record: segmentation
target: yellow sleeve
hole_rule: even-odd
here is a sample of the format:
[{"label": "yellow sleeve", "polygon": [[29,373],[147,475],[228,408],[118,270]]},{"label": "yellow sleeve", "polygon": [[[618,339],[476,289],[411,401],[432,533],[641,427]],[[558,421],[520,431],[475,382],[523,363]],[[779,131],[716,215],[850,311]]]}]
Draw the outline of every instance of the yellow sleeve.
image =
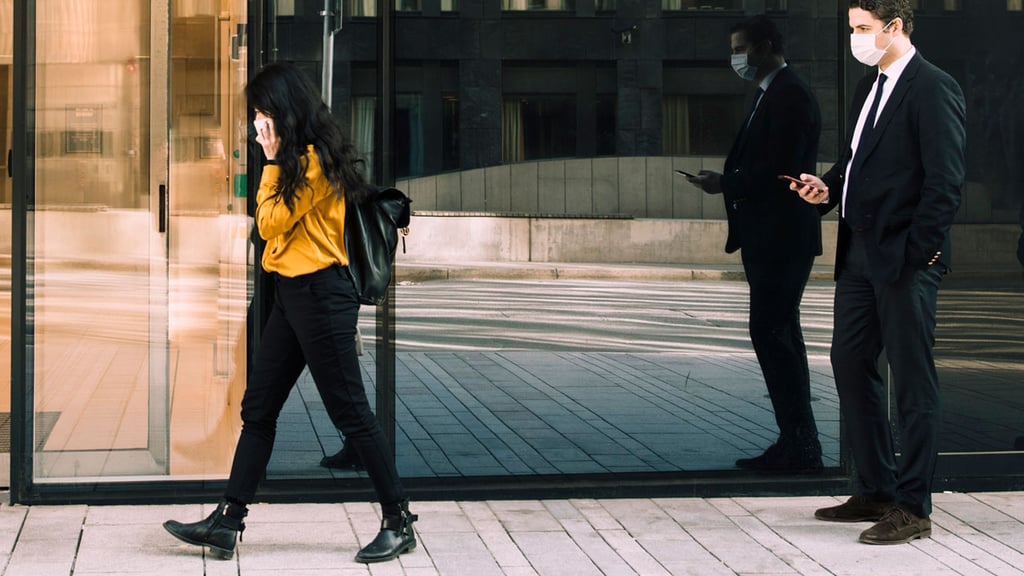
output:
[{"label": "yellow sleeve", "polygon": [[307,179],[306,186],[296,191],[293,210],[289,210],[280,196],[276,194],[277,183],[281,173],[280,167],[276,165],[264,165],[257,197],[257,207],[256,220],[260,236],[265,240],[269,240],[287,232],[317,204],[334,192],[322,172],[316,154],[311,152],[305,157],[308,163],[306,175]]}]

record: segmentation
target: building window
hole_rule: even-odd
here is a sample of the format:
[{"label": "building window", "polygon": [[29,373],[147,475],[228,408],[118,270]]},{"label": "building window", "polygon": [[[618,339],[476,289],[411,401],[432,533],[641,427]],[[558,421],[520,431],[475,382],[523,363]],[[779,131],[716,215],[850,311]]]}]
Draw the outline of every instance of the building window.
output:
[{"label": "building window", "polygon": [[458,0],[441,0],[441,4],[440,9],[443,12],[457,12],[459,8]]},{"label": "building window", "polygon": [[596,98],[596,113],[595,156],[608,156],[616,154],[616,94],[598,94]]},{"label": "building window", "polygon": [[1024,0],[1007,0],[1007,11],[1024,11]]},{"label": "building window", "polygon": [[728,153],[738,130],[744,105],[744,98],[739,95],[664,95],[663,100],[663,140],[663,153],[670,156],[691,155],[724,155]]},{"label": "building window", "polygon": [[[419,176],[424,173],[424,142],[422,112],[422,97],[418,94],[397,94],[395,98],[396,106],[394,119],[395,127],[395,177],[402,178]],[[371,96],[357,96],[352,99],[352,113],[351,138],[358,151],[366,161],[366,177],[372,177],[374,172],[375,126],[376,98]]]},{"label": "building window", "polygon": [[353,17],[372,17],[376,16],[376,0],[351,0],[350,13]]},{"label": "building window", "polygon": [[[376,0],[351,0],[349,10],[352,17],[374,17],[377,15],[376,8]],[[421,0],[395,0],[395,10],[398,12],[422,12],[422,7]],[[457,11],[457,0],[441,0],[441,11]]]},{"label": "building window", "polygon": [[395,123],[395,176],[401,178],[421,176],[424,172],[424,143],[422,113],[422,97],[418,94],[397,94],[396,98]]},{"label": "building window", "polygon": [[[708,10],[712,11],[733,10],[743,10],[743,0],[662,0],[662,10],[667,11],[696,10]],[[771,4],[786,1],[784,0],[769,0],[766,4],[766,8],[771,9]]]},{"label": "building window", "polygon": [[613,12],[616,8],[616,0],[595,0],[595,10],[599,12]]},{"label": "building window", "polygon": [[507,11],[575,11],[575,0],[502,0],[502,10]]},{"label": "building window", "polygon": [[511,95],[504,98],[502,112],[502,159],[504,163],[551,158],[574,157],[576,153],[576,95],[560,95],[526,96]]},{"label": "building window", "polygon": [[375,118],[376,98],[371,96],[358,96],[352,98],[352,107],[351,138],[357,150],[366,162],[364,175],[371,180],[374,174],[374,162]]},{"label": "building window", "polygon": [[459,101],[456,95],[444,95],[442,99],[442,170],[456,170],[460,167],[459,160]]},{"label": "building window", "polygon": [[961,4],[960,0],[944,0],[944,11],[961,11]]}]

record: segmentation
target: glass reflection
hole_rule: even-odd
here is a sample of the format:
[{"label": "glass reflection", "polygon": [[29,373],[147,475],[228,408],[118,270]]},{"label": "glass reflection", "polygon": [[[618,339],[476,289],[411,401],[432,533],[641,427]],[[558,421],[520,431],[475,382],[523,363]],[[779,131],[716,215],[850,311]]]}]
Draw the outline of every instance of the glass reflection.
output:
[{"label": "glass reflection", "polygon": [[[10,438],[11,402],[11,263],[10,256],[12,249],[11,182],[7,151],[11,148],[12,130],[12,99],[13,95],[12,76],[13,50],[13,0],[0,0],[0,255],[0,299],[0,430],[7,426],[7,438]],[[0,486],[9,486],[10,466],[10,445],[5,443],[0,445]]]},{"label": "glass reflection", "polygon": [[30,305],[29,329],[34,352],[29,380],[34,390],[35,480],[42,483],[102,477],[122,480],[155,475],[218,475],[226,472],[237,427],[238,401],[245,374],[244,325],[249,273],[248,220],[245,214],[245,111],[238,98],[245,79],[244,44],[238,41],[245,3],[235,2],[231,14],[204,2],[175,2],[170,12],[149,1],[123,3],[112,13],[103,0],[43,1],[36,5],[35,198],[29,215]]}]

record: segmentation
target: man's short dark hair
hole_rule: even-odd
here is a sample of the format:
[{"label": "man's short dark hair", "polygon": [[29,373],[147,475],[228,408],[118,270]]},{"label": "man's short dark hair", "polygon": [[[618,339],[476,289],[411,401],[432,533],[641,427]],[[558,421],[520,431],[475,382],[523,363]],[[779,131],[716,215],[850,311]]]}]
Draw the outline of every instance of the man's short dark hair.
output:
[{"label": "man's short dark hair", "polygon": [[902,19],[905,33],[909,36],[913,30],[913,18],[914,12],[911,6],[910,0],[850,0],[849,8],[859,8],[869,12],[877,19],[882,21],[887,24],[897,17]]},{"label": "man's short dark hair", "polygon": [[730,31],[730,34],[741,32],[743,33],[748,46],[758,46],[766,42],[770,42],[770,49],[773,54],[784,55],[784,40],[775,23],[763,15],[756,15],[733,26]]}]

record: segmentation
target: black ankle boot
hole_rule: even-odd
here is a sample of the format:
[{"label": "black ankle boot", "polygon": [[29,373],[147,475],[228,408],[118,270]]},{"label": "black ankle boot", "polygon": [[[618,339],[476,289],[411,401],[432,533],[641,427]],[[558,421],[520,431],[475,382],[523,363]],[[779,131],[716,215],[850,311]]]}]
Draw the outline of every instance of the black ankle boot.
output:
[{"label": "black ankle boot", "polygon": [[366,470],[357,452],[351,445],[346,442],[338,452],[329,456],[324,456],[320,462],[320,466],[328,468],[351,470]]},{"label": "black ankle boot", "polygon": [[382,520],[381,529],[373,541],[357,553],[355,560],[364,563],[372,563],[390,560],[416,547],[416,539],[412,524],[418,520],[418,516],[410,513],[408,509],[408,502],[403,502],[401,506],[400,515],[396,516],[385,515]]},{"label": "black ankle boot", "polygon": [[236,545],[236,536],[240,539],[245,527],[243,519],[247,514],[247,508],[243,505],[235,504],[222,500],[214,511],[205,519],[199,522],[185,524],[172,520],[166,521],[163,525],[166,530],[179,539],[190,544],[209,547],[212,556],[224,559],[232,559]]}]

